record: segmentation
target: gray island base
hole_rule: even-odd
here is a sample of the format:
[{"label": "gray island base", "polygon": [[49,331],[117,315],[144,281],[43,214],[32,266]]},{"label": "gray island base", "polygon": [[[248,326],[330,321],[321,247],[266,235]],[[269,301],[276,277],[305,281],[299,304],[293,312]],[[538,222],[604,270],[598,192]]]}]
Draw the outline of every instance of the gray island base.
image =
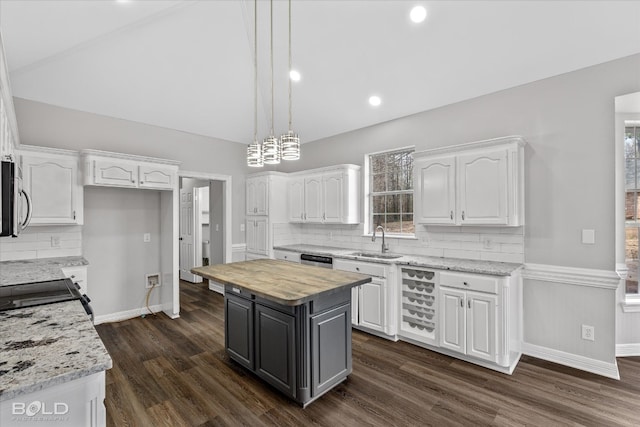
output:
[{"label": "gray island base", "polygon": [[230,358],[303,406],[310,403],[344,380],[352,372],[351,343],[351,287],[369,282],[372,278],[361,274],[337,271],[273,260],[254,260],[238,263],[194,268],[191,272],[225,284],[225,347]]}]

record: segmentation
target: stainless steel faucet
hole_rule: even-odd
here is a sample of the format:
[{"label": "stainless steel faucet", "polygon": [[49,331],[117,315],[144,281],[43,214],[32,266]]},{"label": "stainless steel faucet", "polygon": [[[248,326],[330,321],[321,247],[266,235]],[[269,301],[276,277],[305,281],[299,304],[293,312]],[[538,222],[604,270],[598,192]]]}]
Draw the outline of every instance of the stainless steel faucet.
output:
[{"label": "stainless steel faucet", "polygon": [[388,251],[389,250],[388,246],[385,242],[385,232],[384,228],[380,225],[378,225],[374,231],[372,237],[372,241],[375,242],[376,238],[376,233],[379,228],[382,232],[382,243],[381,252],[384,253]]}]

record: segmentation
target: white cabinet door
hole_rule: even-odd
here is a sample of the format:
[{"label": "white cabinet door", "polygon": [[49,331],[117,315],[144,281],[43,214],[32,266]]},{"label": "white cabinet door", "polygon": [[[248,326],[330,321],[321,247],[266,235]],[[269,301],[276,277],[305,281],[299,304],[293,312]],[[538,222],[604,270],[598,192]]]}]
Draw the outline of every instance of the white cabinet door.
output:
[{"label": "white cabinet door", "polygon": [[304,216],[305,186],[305,182],[303,178],[299,179],[294,179],[289,182],[288,187],[288,216],[290,222],[304,222]]},{"label": "white cabinet door", "polygon": [[459,220],[460,224],[494,224],[499,225],[508,224],[507,187],[507,150],[501,149],[477,154],[459,155],[458,160],[458,188]]},{"label": "white cabinet door", "polygon": [[311,222],[322,222],[323,209],[322,196],[323,191],[322,188],[322,176],[313,176],[305,179],[305,220]]},{"label": "white cabinet door", "polygon": [[103,160],[93,160],[93,183],[97,185],[101,185],[123,187],[130,187],[134,188],[138,186],[138,165],[115,161]]},{"label": "white cabinet door", "polygon": [[248,178],[246,182],[246,215],[268,215],[268,203],[269,177],[260,177]]},{"label": "white cabinet door", "polygon": [[261,254],[268,255],[268,237],[267,233],[268,229],[268,223],[267,218],[253,218],[247,219],[246,232],[246,251]]},{"label": "white cabinet door", "polygon": [[384,332],[387,325],[385,316],[386,310],[385,303],[386,287],[386,283],[385,279],[378,278],[374,277],[371,282],[359,286],[359,324],[364,327]]},{"label": "white cabinet door", "polygon": [[440,321],[440,346],[463,354],[466,352],[465,323],[465,292],[452,289],[440,288],[440,299],[439,303]]},{"label": "white cabinet door", "polygon": [[467,298],[466,308],[467,312],[466,331],[466,352],[468,355],[493,362],[497,361],[496,337],[497,333],[496,328],[496,316],[497,296],[493,295],[471,292],[467,292],[466,298]]},{"label": "white cabinet door", "polygon": [[455,203],[456,197],[455,168],[456,162],[455,156],[431,159],[427,159],[416,161],[414,167],[414,181],[420,196],[415,199],[420,202],[415,206],[416,216],[418,223],[434,224],[455,224],[456,219],[455,215],[456,211],[456,207]]},{"label": "white cabinet door", "polygon": [[31,224],[82,224],[82,188],[78,181],[78,159],[71,157],[67,158],[54,156],[22,155],[23,184],[27,192],[31,197],[33,205]]},{"label": "white cabinet door", "polygon": [[139,168],[139,188],[158,189],[173,189],[174,183],[175,185],[176,176],[174,171],[169,169],[164,169],[156,166],[142,165]]},{"label": "white cabinet door", "polygon": [[323,222],[332,223],[339,223],[343,222],[343,211],[344,189],[344,175],[341,173],[334,173],[323,176],[322,183],[322,201],[323,207],[322,218]]},{"label": "white cabinet door", "polygon": [[351,301],[351,317],[352,325],[359,325],[359,320],[358,316],[359,310],[359,286],[356,286],[351,289],[352,296]]}]

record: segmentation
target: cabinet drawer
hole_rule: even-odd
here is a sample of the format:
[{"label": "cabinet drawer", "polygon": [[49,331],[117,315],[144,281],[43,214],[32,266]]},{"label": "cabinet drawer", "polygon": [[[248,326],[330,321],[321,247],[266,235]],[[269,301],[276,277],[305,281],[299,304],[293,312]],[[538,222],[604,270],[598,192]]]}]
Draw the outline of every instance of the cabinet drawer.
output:
[{"label": "cabinet drawer", "polygon": [[471,290],[496,294],[498,294],[499,278],[491,276],[487,276],[461,273],[441,272],[440,275],[440,285],[450,287]]},{"label": "cabinet drawer", "polygon": [[287,251],[278,250],[274,250],[274,258],[276,259],[288,261],[293,262],[300,263],[300,253]]},{"label": "cabinet drawer", "polygon": [[379,264],[365,263],[345,260],[339,259],[334,259],[333,263],[334,269],[339,270],[371,275],[371,276],[386,277],[385,271],[385,267]]}]

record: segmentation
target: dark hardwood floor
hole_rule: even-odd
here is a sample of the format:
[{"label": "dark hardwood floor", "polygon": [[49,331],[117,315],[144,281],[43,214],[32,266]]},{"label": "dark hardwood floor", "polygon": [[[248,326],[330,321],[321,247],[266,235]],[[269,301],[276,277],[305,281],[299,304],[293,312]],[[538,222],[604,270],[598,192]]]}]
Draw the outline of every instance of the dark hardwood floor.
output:
[{"label": "dark hardwood floor", "polygon": [[529,357],[523,358],[511,377],[402,342],[395,343],[353,330],[353,372],[346,381],[304,409],[283,397],[276,391],[232,362],[225,354],[223,297],[199,285],[181,282],[181,317],[173,321],[163,314],[102,325],[96,327],[113,359],[113,368],[107,372],[106,401],[108,426],[212,426],[216,425],[279,426],[361,426],[530,425],[534,426],[583,425],[597,426],[640,425],[640,358],[619,358],[620,382]]}]

